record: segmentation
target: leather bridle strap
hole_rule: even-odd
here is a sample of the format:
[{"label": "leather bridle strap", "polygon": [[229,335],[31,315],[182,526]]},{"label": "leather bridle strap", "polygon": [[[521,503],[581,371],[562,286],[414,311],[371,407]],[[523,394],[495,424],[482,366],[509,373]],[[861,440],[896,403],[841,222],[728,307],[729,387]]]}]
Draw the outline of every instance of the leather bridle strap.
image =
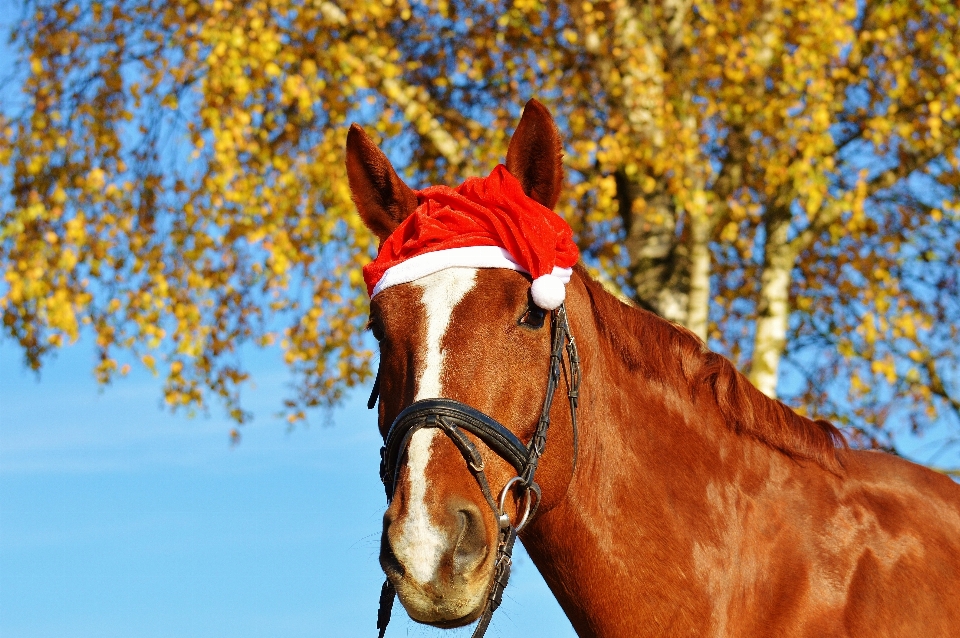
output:
[{"label": "leather bridle strap", "polygon": [[527,447],[508,429],[487,415],[461,402],[445,398],[424,399],[413,403],[400,413],[389,430],[381,451],[381,477],[388,500],[392,500],[401,456],[405,450],[413,433],[423,427],[439,427],[453,440],[471,467],[475,464],[483,469],[483,462],[475,446],[463,435],[462,430],[478,437],[499,456],[511,464],[518,473],[523,472],[527,462],[528,452]]},{"label": "leather bridle strap", "polygon": [[[493,613],[502,602],[502,596],[510,575],[513,549],[518,532],[532,519],[540,505],[541,491],[535,480],[535,473],[544,450],[555,392],[564,371],[563,355],[566,351],[569,367],[567,383],[573,433],[573,467],[575,471],[578,452],[578,430],[576,414],[580,376],[580,367],[578,353],[568,325],[565,309],[562,305],[552,313],[551,353],[547,387],[543,405],[535,433],[526,446],[508,429],[489,416],[461,402],[443,398],[419,400],[410,405],[397,416],[386,435],[381,450],[380,473],[388,501],[392,500],[396,486],[400,461],[414,433],[423,428],[439,428],[456,445],[474,476],[499,525],[498,545],[493,579],[485,607],[473,634],[473,638],[481,638],[486,631]],[[494,497],[485,474],[482,455],[465,433],[473,434],[516,470],[518,476],[507,483],[497,502]],[[503,502],[508,489],[516,482],[525,490],[526,508],[522,520],[515,526],[504,509]],[[381,591],[377,627],[382,638],[390,618],[396,591],[388,578]],[[375,406],[379,388],[379,372],[367,407]],[[533,494],[537,498],[531,509]]]}]

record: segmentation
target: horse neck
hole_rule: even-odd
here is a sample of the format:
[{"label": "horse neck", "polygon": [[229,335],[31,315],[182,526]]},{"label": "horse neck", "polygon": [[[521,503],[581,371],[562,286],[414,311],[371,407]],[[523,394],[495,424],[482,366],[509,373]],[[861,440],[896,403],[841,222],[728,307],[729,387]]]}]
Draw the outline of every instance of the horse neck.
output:
[{"label": "horse neck", "polygon": [[[701,568],[695,557],[698,539],[708,532],[713,520],[705,514],[763,483],[771,472],[789,472],[791,462],[754,440],[732,433],[716,408],[701,400],[676,378],[679,362],[658,360],[662,349],[650,347],[650,361],[633,360],[617,351],[608,331],[614,326],[623,330],[622,317],[604,316],[588,303],[571,304],[571,317],[583,365],[580,412],[580,450],[577,468],[563,502],[541,516],[522,537],[525,546],[580,635],[599,636],[642,635],[646,626],[652,636],[684,628],[685,624],[710,613]],[[664,322],[658,329],[677,330]],[[662,322],[652,314],[644,320]]]}]

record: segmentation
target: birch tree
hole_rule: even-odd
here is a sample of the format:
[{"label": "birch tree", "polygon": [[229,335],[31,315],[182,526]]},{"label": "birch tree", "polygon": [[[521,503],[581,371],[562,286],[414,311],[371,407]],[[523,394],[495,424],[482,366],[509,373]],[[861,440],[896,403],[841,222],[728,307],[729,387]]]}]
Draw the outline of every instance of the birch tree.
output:
[{"label": "birch tree", "polygon": [[22,96],[2,107],[3,225],[0,255],[6,275],[0,293],[5,335],[22,345],[28,364],[38,369],[48,354],[83,333],[95,339],[103,383],[134,365],[146,365],[166,379],[166,399],[173,406],[200,406],[219,395],[242,421],[238,390],[247,377],[236,351],[244,343],[282,348],[298,389],[286,402],[291,419],[303,418],[307,407],[337,401],[345,388],[369,379],[369,356],[361,336],[365,308],[358,268],[376,250],[372,238],[355,223],[342,169],[345,126],[355,119],[380,135],[413,186],[454,182],[501,162],[521,104],[534,95],[556,114],[567,143],[568,188],[559,209],[573,225],[587,263],[609,287],[632,302],[687,327],[735,360],[765,393],[848,426],[863,445],[891,445],[895,421],[919,430],[944,419],[960,435],[960,281],[960,24],[951,0],[763,0],[551,2],[309,2],[269,1],[81,2],[42,0],[28,3],[12,40],[22,60],[14,83]]}]

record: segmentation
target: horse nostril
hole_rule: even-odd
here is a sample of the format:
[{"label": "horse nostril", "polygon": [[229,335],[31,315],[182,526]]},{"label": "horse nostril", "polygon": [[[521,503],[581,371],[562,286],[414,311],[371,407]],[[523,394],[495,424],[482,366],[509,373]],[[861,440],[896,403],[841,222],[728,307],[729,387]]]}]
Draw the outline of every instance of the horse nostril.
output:
[{"label": "horse nostril", "polygon": [[467,574],[478,568],[487,554],[487,544],[484,524],[480,510],[471,504],[461,504],[456,513],[459,522],[458,539],[454,550],[453,561],[454,573],[461,574]]}]

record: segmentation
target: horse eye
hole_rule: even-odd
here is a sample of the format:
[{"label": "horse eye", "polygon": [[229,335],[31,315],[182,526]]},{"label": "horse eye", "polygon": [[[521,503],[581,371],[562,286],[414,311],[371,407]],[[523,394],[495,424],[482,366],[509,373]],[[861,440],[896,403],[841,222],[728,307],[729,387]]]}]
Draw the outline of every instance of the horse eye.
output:
[{"label": "horse eye", "polygon": [[546,314],[546,311],[532,303],[530,303],[526,311],[520,319],[518,324],[534,329],[538,329],[543,327]]},{"label": "horse eye", "polygon": [[371,319],[369,322],[368,326],[375,339],[379,342],[383,341],[384,337],[384,332],[382,327],[377,320]]}]

